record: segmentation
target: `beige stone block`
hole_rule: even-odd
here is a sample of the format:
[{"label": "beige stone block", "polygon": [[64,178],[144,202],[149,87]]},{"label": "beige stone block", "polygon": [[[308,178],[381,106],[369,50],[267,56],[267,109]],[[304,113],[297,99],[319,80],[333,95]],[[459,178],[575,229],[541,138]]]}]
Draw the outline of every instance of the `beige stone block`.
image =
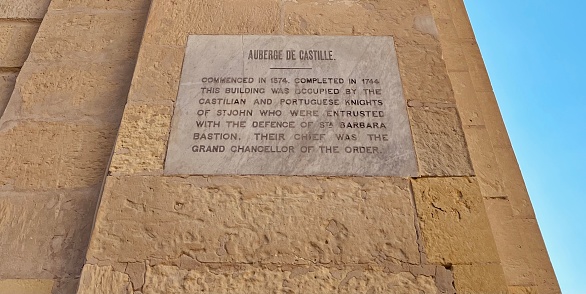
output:
[{"label": "beige stone block", "polygon": [[177,46],[185,46],[189,34],[225,34],[232,35],[249,34],[268,35],[278,33],[280,26],[280,1],[274,0],[251,0],[247,1],[235,0],[202,0],[198,1],[180,0],[171,2],[164,0],[153,0],[148,22],[144,36],[144,43],[151,44]]},{"label": "beige stone block", "polygon": [[92,216],[94,212],[99,191],[99,187],[74,191],[61,190],[57,192],[0,192],[0,249],[0,277],[13,279],[34,277],[44,279],[53,279],[57,277],[66,277],[79,275],[89,238],[92,225]]},{"label": "beige stone block", "polygon": [[51,294],[52,288],[55,281],[48,279],[44,280],[36,279],[11,279],[7,280],[0,280],[0,293],[21,294]]},{"label": "beige stone block", "polygon": [[460,40],[455,27],[451,19],[436,19],[435,21],[437,25],[440,38],[442,44],[445,43],[458,43],[459,45],[459,40]]},{"label": "beige stone block", "polygon": [[116,145],[109,169],[112,174],[127,174],[154,173],[162,174],[169,132],[171,127],[172,107],[168,105],[139,105],[129,104],[126,108],[119,131]]},{"label": "beige stone block", "polygon": [[473,175],[473,171],[459,117],[455,108],[416,107],[410,107],[409,112],[420,174],[427,176],[448,176]]},{"label": "beige stone block", "polygon": [[13,91],[16,81],[17,75],[18,77],[18,72],[0,72],[0,116],[1,118],[9,101]]},{"label": "beige stone block", "polygon": [[302,1],[286,1],[283,6],[284,22],[284,33],[298,35],[391,35],[395,38],[419,44],[436,44],[437,32],[433,17],[427,6],[415,1],[403,1],[390,3],[385,1]]},{"label": "beige stone block", "polygon": [[527,255],[527,266],[531,271],[538,289],[538,293],[561,293],[554,270],[551,264],[539,227],[537,221],[534,219],[517,219],[516,221],[518,225],[521,237],[525,245],[526,251],[531,253]]},{"label": "beige stone block", "polygon": [[499,258],[478,185],[475,178],[421,178],[412,180],[414,194],[419,222],[423,237],[425,253],[429,262],[442,265],[498,262]]},{"label": "beige stone block", "polygon": [[57,122],[21,122],[21,123],[5,123],[0,130],[0,167],[0,190],[5,189],[46,191],[51,190],[69,188],[83,188],[98,185],[102,182],[115,138],[116,127],[99,127],[80,123],[76,124]]},{"label": "beige stone block", "polygon": [[[105,266],[103,267],[90,264],[86,264],[83,269],[77,294],[110,294],[114,293],[121,294],[132,294],[133,290],[129,278],[126,274],[116,271],[110,266]],[[164,290],[163,292],[171,293]]]},{"label": "beige stone block", "polygon": [[[142,13],[132,11],[128,12],[91,13],[85,12],[55,13],[50,12],[41,25],[38,36],[31,49],[30,59],[37,62],[67,61],[108,62],[123,61],[135,59],[138,52],[146,18],[146,12]],[[111,1],[102,3],[118,2]]]},{"label": "beige stone block", "polygon": [[[456,42],[442,41],[442,58],[444,59],[448,72],[453,73],[451,72],[456,72],[456,74],[463,72],[467,73],[468,69],[468,65],[466,61],[465,54],[460,45]],[[449,76],[452,77],[452,75]],[[456,89],[453,90],[456,91]]]},{"label": "beige stone block", "polygon": [[501,172],[504,184],[505,192],[510,202],[514,217],[535,219],[535,214],[520,170],[513,150],[511,147],[501,147],[495,146],[494,148],[495,156]]},{"label": "beige stone block", "polygon": [[[487,72],[484,63],[480,50],[477,43],[474,39],[464,39],[460,43],[466,59],[474,87],[476,91],[492,91],[492,86]],[[462,1],[460,0],[450,0],[453,1]]]},{"label": "beige stone block", "polygon": [[51,1],[52,0],[3,0],[0,4],[0,18],[17,19],[42,19],[44,16]]},{"label": "beige stone block", "polygon": [[388,178],[327,178],[305,177],[195,177],[183,178],[135,176],[131,177],[109,177],[102,198],[87,259],[114,262],[139,262],[145,259],[167,261],[177,260],[184,254],[201,262],[283,264],[396,264],[405,263],[418,264],[420,259],[415,228],[414,211],[408,180]]},{"label": "beige stone block", "polygon": [[457,31],[460,38],[468,38],[473,39],[475,36],[471,25],[468,16],[463,0],[447,0],[450,7],[451,17],[453,21]]},{"label": "beige stone block", "polygon": [[142,102],[159,102],[163,101],[167,102],[176,100],[178,91],[183,60],[185,52],[185,48],[181,46],[163,46],[142,44],[129,95],[129,102],[133,103]]},{"label": "beige stone block", "polygon": [[441,49],[438,43],[436,46],[397,46],[397,51],[399,66],[405,97],[408,100],[415,100],[428,102],[451,103],[455,102],[453,92],[443,59],[441,55]]},{"label": "beige stone block", "polygon": [[490,140],[493,146],[504,147],[510,147],[512,146],[504,123],[498,105],[496,98],[493,92],[476,92],[478,103],[479,101],[479,106],[482,110],[484,122],[489,133]]},{"label": "beige stone block", "polygon": [[473,167],[481,190],[482,196],[487,197],[506,197],[503,178],[493,150],[487,130],[484,126],[468,126],[463,128],[466,137]]},{"label": "beige stone block", "polygon": [[463,126],[478,125],[484,125],[484,119],[482,109],[479,104],[476,94],[469,72],[465,71],[460,72],[449,72],[449,75],[454,92],[455,99],[462,122]]},{"label": "beige stone block", "polygon": [[508,288],[510,294],[539,294],[537,287],[533,286],[509,286]]},{"label": "beige stone block", "polygon": [[520,236],[522,227],[518,223],[518,222],[513,216],[509,201],[505,199],[485,199],[484,201],[499,255],[501,263],[505,276],[508,285],[530,285],[534,284],[534,278],[528,265],[527,254],[534,254],[528,250],[527,245]]},{"label": "beige stone block", "polygon": [[149,9],[151,1],[149,0],[129,0],[107,1],[83,0],[53,0],[50,7],[51,11],[82,9],[108,10],[113,11],[146,11]]},{"label": "beige stone block", "polygon": [[451,15],[451,11],[450,7],[449,2],[448,0],[429,0],[429,3],[430,9],[436,20],[451,20],[452,16]]},{"label": "beige stone block", "polygon": [[499,294],[509,294],[502,269],[499,264],[487,265],[476,265],[453,265],[455,287],[458,294],[478,294],[482,293]]},{"label": "beige stone block", "polygon": [[409,294],[423,293],[436,294],[440,293],[432,277],[421,275],[416,276],[408,272],[392,273],[374,269],[364,270],[340,270],[321,267],[294,268],[290,269],[277,268],[273,269],[244,266],[234,270],[222,269],[183,270],[176,267],[159,265],[149,268],[146,275],[146,282],[143,290],[144,294],[165,293],[231,293],[235,294],[254,293],[371,293],[386,293]]},{"label": "beige stone block", "polygon": [[12,101],[7,111],[10,115],[10,119],[18,119],[29,118],[35,120],[69,119],[98,121],[108,124],[117,125],[120,121],[127,95],[134,66],[133,61],[110,63],[82,63],[72,62],[53,64],[39,64],[29,62],[19,75],[19,82],[16,86]]},{"label": "beige stone block", "polygon": [[22,67],[29,54],[30,49],[36,34],[39,28],[40,23],[21,21],[8,21],[0,19],[0,67]]}]

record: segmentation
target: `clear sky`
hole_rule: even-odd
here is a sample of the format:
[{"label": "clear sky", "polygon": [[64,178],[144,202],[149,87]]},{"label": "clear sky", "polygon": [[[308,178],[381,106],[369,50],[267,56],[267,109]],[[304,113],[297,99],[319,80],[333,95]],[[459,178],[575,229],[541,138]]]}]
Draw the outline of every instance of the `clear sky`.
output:
[{"label": "clear sky", "polygon": [[515,151],[563,294],[586,294],[586,202],[584,188],[586,181],[586,25],[586,1],[570,0],[553,1],[549,0],[499,0],[483,1],[465,0],[469,15],[488,70],[497,99]]}]

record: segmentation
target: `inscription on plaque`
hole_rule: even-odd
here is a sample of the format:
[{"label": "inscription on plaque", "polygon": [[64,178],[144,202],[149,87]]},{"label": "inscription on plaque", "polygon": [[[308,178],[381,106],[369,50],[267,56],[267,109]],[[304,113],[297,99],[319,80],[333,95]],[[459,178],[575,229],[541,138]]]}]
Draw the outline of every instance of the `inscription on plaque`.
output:
[{"label": "inscription on plaque", "polygon": [[398,68],[393,37],[275,36],[197,36],[189,36],[165,163],[165,174],[347,175],[374,176],[417,176],[417,167],[408,118]]}]

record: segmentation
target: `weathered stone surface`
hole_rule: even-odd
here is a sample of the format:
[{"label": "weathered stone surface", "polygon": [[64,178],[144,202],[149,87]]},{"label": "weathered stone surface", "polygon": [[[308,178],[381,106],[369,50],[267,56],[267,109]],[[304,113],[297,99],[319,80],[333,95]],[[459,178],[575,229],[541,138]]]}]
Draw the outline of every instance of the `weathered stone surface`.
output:
[{"label": "weathered stone surface", "polygon": [[508,286],[509,294],[538,294],[538,288],[534,286],[510,286],[509,288]]},{"label": "weathered stone surface", "polygon": [[494,294],[509,294],[508,289],[506,285],[505,278],[500,264],[496,264],[492,265],[453,265],[455,287],[458,293],[467,294],[487,293]]},{"label": "weathered stone surface", "polygon": [[442,56],[439,44],[421,46],[407,45],[397,45],[397,52],[399,59],[399,66],[406,99],[426,102],[439,103],[451,103],[455,102],[454,95]]},{"label": "weathered stone surface", "polygon": [[6,120],[29,118],[33,120],[56,120],[73,119],[95,121],[116,125],[119,123],[128,91],[134,64],[134,62],[100,63],[84,63],[82,67],[77,61],[57,64],[35,63],[27,63],[19,75],[21,81],[16,85],[13,99],[6,111]]},{"label": "weathered stone surface", "polygon": [[459,37],[465,39],[474,39],[474,33],[471,25],[469,21],[465,6],[463,0],[447,0],[449,6],[451,19],[452,19],[456,28]]},{"label": "weathered stone surface", "polygon": [[493,92],[476,92],[477,100],[482,111],[485,125],[489,135],[492,146],[505,147],[510,147],[512,146],[504,123],[498,106],[496,98]]},{"label": "weathered stone surface", "polygon": [[534,279],[531,270],[528,266],[527,254],[529,253],[527,245],[520,236],[520,231],[519,221],[513,218],[512,210],[508,199],[485,199],[485,205],[492,229],[503,269],[508,285],[533,285]]},{"label": "weathered stone surface", "polygon": [[460,264],[498,262],[499,258],[477,182],[472,178],[420,178],[412,181],[418,216],[423,237],[425,252],[429,262],[437,264]]},{"label": "weathered stone surface", "polygon": [[86,8],[99,10],[103,9],[117,12],[122,11],[148,11],[150,4],[151,0],[129,0],[107,1],[81,0],[54,0],[51,4],[51,10],[57,11],[62,10],[69,10],[82,9]]},{"label": "weathered stone surface", "polygon": [[440,293],[436,286],[432,277],[420,275],[416,276],[408,272],[390,273],[379,270],[339,270],[320,267],[296,268],[289,270],[278,268],[272,270],[267,268],[257,268],[249,266],[243,266],[238,269],[228,269],[181,270],[176,267],[160,265],[148,268],[143,293],[147,294],[162,293],[193,293],[197,292],[242,294],[249,293],[384,293],[411,294],[424,293],[428,294]]},{"label": "weathered stone surface", "polygon": [[19,294],[50,294],[53,287],[54,281],[52,280],[26,279],[10,279],[8,280],[0,280],[0,293]]},{"label": "weathered stone surface", "polygon": [[83,264],[83,259],[90,233],[92,221],[91,216],[95,210],[99,187],[75,192],[37,193],[0,192],[0,248],[0,261],[0,278],[23,278],[34,277],[48,279],[78,274]]},{"label": "weathered stone surface", "polygon": [[[51,9],[49,17],[45,18],[33,45],[31,49],[31,60],[38,62],[62,61],[66,60],[85,61],[94,63],[105,62],[125,61],[136,58],[146,18],[146,11],[142,12],[131,11],[127,12],[91,13],[84,12],[52,13]],[[126,78],[127,79],[132,75],[131,71]],[[142,3],[149,3],[143,0]]]},{"label": "weathered stone surface", "polygon": [[496,159],[503,177],[505,192],[510,202],[515,217],[533,219],[535,219],[535,214],[520,170],[512,147],[500,147],[496,146],[494,149]]},{"label": "weathered stone surface", "polygon": [[1,118],[9,101],[13,91],[17,76],[18,76],[18,72],[0,72],[0,116]]},{"label": "weathered stone surface", "polygon": [[0,4],[0,18],[19,19],[42,19],[44,16],[51,1],[52,0],[3,0]]},{"label": "weathered stone surface", "polygon": [[[469,73],[467,72],[450,72],[449,74],[450,80],[454,90],[454,95],[463,126],[471,126],[484,125],[483,110],[480,103],[478,101]],[[463,56],[458,58],[462,60]]]},{"label": "weathered stone surface", "polygon": [[222,1],[212,0],[203,0],[199,1],[183,0],[171,2],[160,0],[153,0],[148,22],[143,41],[148,44],[167,45],[186,45],[187,35],[206,34],[231,34],[236,35],[245,34],[275,34],[279,30],[280,16],[279,8],[280,2],[276,0],[252,0],[244,2],[237,0],[226,0]]},{"label": "weathered stone surface", "polygon": [[0,190],[12,188],[18,190],[52,190],[66,188],[84,188],[90,186],[99,185],[104,176],[111,150],[103,146],[112,146],[115,138],[115,128],[102,128],[91,125],[45,122],[26,122],[18,124],[8,122],[3,124],[0,133],[0,161]]},{"label": "weathered stone surface", "polygon": [[419,263],[419,252],[417,248],[413,206],[408,180],[383,178],[249,177],[194,177],[186,178],[136,177],[109,177],[102,198],[88,255],[89,259],[129,262],[147,260],[177,260],[183,253],[203,262],[218,262],[296,264],[332,264]]},{"label": "weathered stone surface", "polygon": [[[114,293],[121,294],[132,294],[133,292],[129,278],[126,274],[116,271],[110,266],[105,266],[103,267],[90,264],[86,264],[83,269],[77,294],[110,294]],[[162,292],[170,293],[162,289]]]},{"label": "weathered stone surface", "polygon": [[471,164],[464,135],[458,115],[457,109],[449,107],[444,108],[432,107],[410,107],[409,111],[411,119],[412,129],[419,168],[420,175],[435,176],[450,176],[473,175],[474,173]]},{"label": "weathered stone surface", "polygon": [[137,106],[129,104],[126,108],[119,131],[118,138],[113,156],[110,165],[110,172],[114,174],[124,174],[149,173],[156,172],[162,174],[168,134],[170,129],[172,112],[172,107],[163,105],[143,105]]},{"label": "weathered stone surface", "polygon": [[496,160],[492,146],[488,140],[488,132],[484,126],[465,126],[464,131],[467,140],[468,148],[473,166],[477,177],[481,192],[483,197],[506,197],[503,178],[500,172],[499,166]]},{"label": "weathered stone surface", "polygon": [[40,24],[35,22],[0,20],[0,67],[21,67],[29,54],[30,47],[37,32]]}]

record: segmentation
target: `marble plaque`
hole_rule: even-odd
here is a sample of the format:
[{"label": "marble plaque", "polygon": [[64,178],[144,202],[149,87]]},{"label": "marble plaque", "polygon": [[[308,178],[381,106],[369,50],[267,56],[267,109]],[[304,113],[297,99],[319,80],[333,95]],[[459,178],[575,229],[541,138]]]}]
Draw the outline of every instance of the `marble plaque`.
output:
[{"label": "marble plaque", "polygon": [[393,37],[347,36],[221,36],[196,35],[189,36],[165,163],[165,174],[187,174],[292,175],[417,176],[417,166],[394,45]]}]

